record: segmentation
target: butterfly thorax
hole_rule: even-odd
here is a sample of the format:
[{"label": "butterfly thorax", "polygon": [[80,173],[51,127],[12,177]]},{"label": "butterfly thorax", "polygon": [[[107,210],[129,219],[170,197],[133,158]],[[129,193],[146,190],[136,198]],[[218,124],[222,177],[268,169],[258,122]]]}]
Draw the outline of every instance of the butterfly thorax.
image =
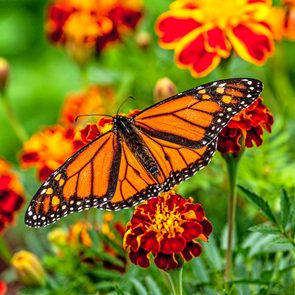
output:
[{"label": "butterfly thorax", "polygon": [[125,142],[128,147],[137,159],[142,165],[156,180],[159,175],[159,168],[156,162],[148,148],[144,143],[139,131],[134,124],[131,118],[126,117],[118,115],[113,119],[114,130],[113,131],[117,133],[119,140]]}]

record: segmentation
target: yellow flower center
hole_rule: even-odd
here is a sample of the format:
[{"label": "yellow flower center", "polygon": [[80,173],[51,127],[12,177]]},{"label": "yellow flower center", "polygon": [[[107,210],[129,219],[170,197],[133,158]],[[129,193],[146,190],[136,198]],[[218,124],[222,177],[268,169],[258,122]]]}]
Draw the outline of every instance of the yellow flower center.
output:
[{"label": "yellow flower center", "polygon": [[99,17],[93,14],[85,12],[80,12],[82,13],[77,12],[72,14],[68,19],[64,27],[64,31],[68,39],[77,44],[85,44],[89,46],[93,46],[96,42],[96,38],[105,34],[111,31],[113,25],[111,20],[106,17],[100,16]]},{"label": "yellow flower center", "polygon": [[266,16],[270,7],[270,5],[263,3],[248,4],[246,0],[196,0],[192,1],[198,6],[198,9],[195,9],[193,13],[194,18],[199,22],[217,26],[222,29],[227,29],[225,28],[236,26],[241,23],[246,22],[250,20],[254,20],[258,21],[264,19]]},{"label": "yellow flower center", "polygon": [[184,230],[183,229],[180,225],[182,224],[182,219],[177,207],[175,204],[172,210],[169,210],[168,205],[167,207],[166,202],[162,202],[158,204],[157,203],[156,212],[152,219],[151,217],[152,223],[151,227],[150,225],[150,230],[157,232],[158,237],[168,234],[168,238],[175,237],[176,233],[180,233]]}]

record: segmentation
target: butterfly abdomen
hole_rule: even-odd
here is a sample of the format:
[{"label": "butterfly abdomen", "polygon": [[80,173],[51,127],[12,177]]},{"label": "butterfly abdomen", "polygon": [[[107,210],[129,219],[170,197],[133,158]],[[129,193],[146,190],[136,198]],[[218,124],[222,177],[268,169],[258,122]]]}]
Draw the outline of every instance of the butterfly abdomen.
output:
[{"label": "butterfly abdomen", "polygon": [[127,145],[136,158],[147,171],[156,179],[159,175],[159,168],[157,164],[146,145],[142,139],[139,130],[132,123],[128,117],[118,116],[114,121],[120,140],[124,141]]}]

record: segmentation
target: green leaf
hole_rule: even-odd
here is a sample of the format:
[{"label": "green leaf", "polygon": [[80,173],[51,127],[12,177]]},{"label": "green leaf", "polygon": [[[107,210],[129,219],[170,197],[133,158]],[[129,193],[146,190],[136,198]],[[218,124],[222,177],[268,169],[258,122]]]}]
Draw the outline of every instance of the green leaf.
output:
[{"label": "green leaf", "polygon": [[279,228],[266,224],[259,224],[261,225],[256,225],[249,228],[250,231],[263,233],[266,234],[276,234],[280,233],[280,232]]},{"label": "green leaf", "polygon": [[281,194],[280,200],[281,212],[281,225],[284,230],[289,220],[290,212],[290,210],[291,204],[288,196],[286,190],[282,189]]},{"label": "green leaf", "polygon": [[142,283],[138,280],[134,278],[132,278],[131,281],[133,285],[136,290],[137,293],[135,294],[144,295],[148,295],[148,293],[146,289]]},{"label": "green leaf", "polygon": [[241,185],[238,185],[239,188],[244,192],[246,197],[256,206],[260,209],[267,218],[275,224],[277,225],[277,221],[267,202],[262,198]]},{"label": "green leaf", "polygon": [[149,293],[149,294],[154,295],[162,295],[162,293],[160,289],[156,283],[152,278],[151,276],[147,276],[145,279],[147,287],[148,287]]}]

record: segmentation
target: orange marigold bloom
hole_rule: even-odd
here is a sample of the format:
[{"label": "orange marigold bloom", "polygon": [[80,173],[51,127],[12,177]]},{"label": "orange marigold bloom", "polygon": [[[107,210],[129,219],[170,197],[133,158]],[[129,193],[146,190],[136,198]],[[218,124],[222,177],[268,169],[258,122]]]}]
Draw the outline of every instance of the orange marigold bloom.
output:
[{"label": "orange marigold bloom", "polygon": [[11,170],[11,166],[4,160],[0,158],[0,233],[2,233],[6,226],[13,223],[15,219],[15,214],[21,207],[24,202],[24,191],[19,179],[17,175]]},{"label": "orange marigold bloom", "polygon": [[[114,95],[113,90],[109,87],[103,87],[96,85],[91,85],[86,91],[74,93],[72,93],[67,96],[61,112],[60,120],[62,124],[67,126],[75,124],[75,119],[78,115],[85,114],[90,114],[97,113],[102,114],[106,112],[106,104],[110,105],[113,101]],[[89,118],[85,117],[89,120]]]},{"label": "orange marigold bloom", "polygon": [[92,241],[89,234],[89,230],[92,229],[92,225],[88,222],[83,221],[79,221],[74,224],[71,227],[68,234],[67,241],[70,246],[72,246],[76,247],[80,245],[82,245],[86,247],[91,247],[92,245]]},{"label": "orange marigold bloom", "polygon": [[264,129],[270,133],[271,131],[271,127],[274,121],[273,117],[270,111],[266,106],[262,104],[262,98],[258,98],[254,103],[244,110],[238,114],[234,116],[228,124],[220,133],[218,139],[218,145],[217,149],[223,154],[226,154],[232,152],[240,152],[246,147],[253,147],[253,142],[259,147],[263,141],[262,137]]},{"label": "orange marigold bloom", "polygon": [[71,128],[65,128],[59,125],[55,125],[55,126],[43,129],[43,130],[33,135],[24,145],[20,157],[20,161],[22,168],[37,167],[38,178],[42,181],[45,181],[51,174],[83,145],[80,140],[75,139],[75,131]]},{"label": "orange marigold bloom", "polygon": [[97,52],[103,50],[107,45],[116,41],[120,41],[125,34],[135,29],[142,15],[142,5],[140,0],[113,0],[109,1],[95,0],[87,0],[83,1],[73,0],[55,0],[48,8],[46,27],[46,31],[51,41],[57,44],[61,44],[67,47],[81,47],[85,49],[92,48]]},{"label": "orange marigold bloom", "polygon": [[177,0],[170,5],[170,10],[162,14],[159,18],[156,25],[156,31],[160,39],[160,46],[166,49],[174,49],[176,63],[181,68],[189,68],[193,76],[198,77],[205,76],[216,68],[222,59],[230,56],[232,49],[242,58],[247,61],[259,65],[263,64],[266,60],[273,52],[273,34],[269,25],[265,22],[268,12],[271,7],[271,1],[267,0],[227,0],[223,1],[219,0]]},{"label": "orange marigold bloom", "polygon": [[193,198],[186,200],[181,196],[171,192],[149,200],[144,204],[136,207],[132,219],[128,224],[124,238],[124,246],[129,249],[129,257],[131,262],[145,268],[150,265],[149,256],[151,252],[154,257],[154,261],[158,268],[165,270],[170,270],[178,267],[181,258],[187,261],[200,255],[202,249],[201,245],[197,240],[207,241],[212,229],[211,223],[207,219],[201,204],[193,204]]}]

